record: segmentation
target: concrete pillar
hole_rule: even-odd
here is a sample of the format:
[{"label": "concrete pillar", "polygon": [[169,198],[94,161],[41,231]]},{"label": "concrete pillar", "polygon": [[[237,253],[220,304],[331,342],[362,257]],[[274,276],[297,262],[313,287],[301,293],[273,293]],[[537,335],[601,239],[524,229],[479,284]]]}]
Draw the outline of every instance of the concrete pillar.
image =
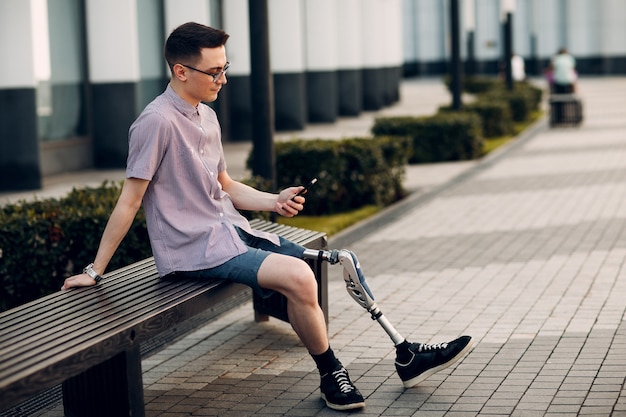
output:
[{"label": "concrete pillar", "polygon": [[386,2],[379,0],[363,0],[361,9],[362,29],[361,35],[362,41],[363,73],[363,108],[366,110],[377,110],[383,107],[385,103],[385,84],[384,57],[385,37],[381,35],[385,29],[381,29],[381,21],[380,17],[383,13]]},{"label": "concrete pillar", "polygon": [[[569,0],[568,4],[565,24],[568,28],[566,45],[568,45],[569,52],[578,57],[588,56],[592,55],[591,44],[593,41],[591,34],[591,27],[587,24],[587,20],[594,11],[589,9],[587,0]],[[598,10],[599,3],[596,4],[595,10]]]},{"label": "concrete pillar", "polygon": [[[626,25],[623,23],[626,16],[626,2],[618,0],[606,0],[602,2],[600,32],[601,30],[601,40],[599,52],[604,58],[602,72],[605,74],[622,74],[626,73],[626,46],[624,41],[626,38]],[[593,2],[594,6],[598,3]]]},{"label": "concrete pillar", "polygon": [[524,58],[526,62],[531,55],[531,45],[532,23],[530,20],[530,2],[525,2],[517,1],[513,15],[513,51]]},{"label": "concrete pillar", "polygon": [[231,68],[228,73],[228,83],[224,91],[228,94],[229,108],[230,140],[237,141],[250,141],[252,137],[252,120],[250,66],[250,28],[248,6],[248,0],[230,0],[223,2],[224,29],[230,36],[226,49],[228,59],[231,63]]},{"label": "concrete pillar", "polygon": [[137,0],[86,0],[88,47],[89,77],[92,86],[94,159],[97,168],[125,168],[128,148],[128,129],[139,113],[138,83],[140,76],[139,62]]},{"label": "concrete pillar", "polygon": [[39,161],[39,146],[37,136],[37,120],[36,87],[32,10],[30,1],[16,0],[5,0],[0,3],[0,55],[4,57],[4,64],[0,66],[0,191],[37,189],[41,187],[41,177]]},{"label": "concrete pillar", "polygon": [[385,0],[384,17],[384,24],[385,44],[383,48],[383,59],[385,70],[385,83],[384,102],[387,106],[398,101],[400,97],[399,88],[403,73],[403,53],[402,0]]},{"label": "concrete pillar", "polygon": [[361,36],[362,30],[360,17],[361,13],[361,0],[343,0],[335,3],[337,20],[335,18],[335,38],[338,70],[337,77],[338,111],[341,116],[354,116],[360,114],[363,108],[363,83],[362,79],[363,51]]},{"label": "concrete pillar", "polygon": [[413,6],[413,25],[414,47],[418,57],[413,70],[417,75],[444,74],[447,69],[447,60],[445,52],[445,41],[447,38],[444,25],[445,15],[445,3],[437,0],[419,0]]},{"label": "concrete pillar", "polygon": [[171,32],[171,31],[180,25],[187,22],[194,22],[206,25],[211,25],[211,19],[210,4],[208,0],[185,0],[182,2],[179,0],[164,0],[164,20],[166,31],[166,38]]},{"label": "concrete pillar", "polygon": [[305,23],[306,31],[305,38],[306,68],[306,81],[308,122],[334,122],[338,116],[337,67],[338,50],[337,45],[337,9],[335,0],[305,0]]},{"label": "concrete pillar", "polygon": [[268,5],[269,9],[270,33],[270,57],[274,81],[275,115],[275,126],[277,131],[294,130],[301,130],[305,127],[307,119],[306,78],[305,74],[304,29],[304,6],[302,0],[270,0]]},{"label": "concrete pillar", "polygon": [[169,69],[165,63],[163,55],[163,45],[166,38],[163,8],[162,3],[151,0],[138,0],[139,73],[140,74],[138,103],[139,109],[142,109],[157,96],[163,92],[169,81]]},{"label": "concrete pillar", "polygon": [[414,76],[418,73],[417,68],[419,57],[419,53],[417,39],[416,8],[417,7],[416,0],[403,0],[403,13],[402,22],[404,30],[403,31],[403,45],[404,73],[408,76]]},{"label": "concrete pillar", "polygon": [[560,17],[560,12],[558,0],[534,0],[533,8],[534,12],[534,22],[538,35],[537,47],[539,57],[543,58],[547,62],[557,51],[563,45],[559,35],[559,24],[563,21]]},{"label": "concrete pillar", "polygon": [[477,65],[477,72],[494,74],[498,72],[503,48],[502,23],[500,12],[500,2],[489,0],[476,0],[476,18],[475,41]]}]

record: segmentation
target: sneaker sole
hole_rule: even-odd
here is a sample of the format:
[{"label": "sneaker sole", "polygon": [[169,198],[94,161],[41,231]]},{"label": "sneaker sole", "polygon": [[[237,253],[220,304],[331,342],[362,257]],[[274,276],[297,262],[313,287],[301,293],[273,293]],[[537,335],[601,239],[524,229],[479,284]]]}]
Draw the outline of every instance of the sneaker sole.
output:
[{"label": "sneaker sole", "polygon": [[440,365],[436,367],[432,368],[417,376],[409,380],[403,381],[403,386],[406,388],[411,388],[417,385],[423,381],[437,372],[446,368],[450,366],[458,361],[472,348],[474,344],[473,337],[463,350],[462,350],[455,356],[447,362]]},{"label": "sneaker sole", "polygon": [[321,397],[325,402],[327,406],[328,407],[335,410],[342,411],[354,409],[363,408],[365,407],[365,402],[353,403],[343,405],[339,404],[335,404],[328,401],[323,393],[322,392]]}]

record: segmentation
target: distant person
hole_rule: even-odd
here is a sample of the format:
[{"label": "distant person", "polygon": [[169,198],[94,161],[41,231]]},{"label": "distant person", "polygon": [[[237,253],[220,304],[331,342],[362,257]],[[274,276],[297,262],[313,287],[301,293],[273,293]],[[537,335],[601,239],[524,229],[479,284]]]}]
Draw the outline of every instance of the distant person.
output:
[{"label": "distant person", "polygon": [[549,70],[551,73],[552,86],[551,91],[555,94],[573,94],[576,90],[577,73],[576,70],[576,61],[574,57],[568,53],[567,48],[561,48],[556,55],[552,58]]},{"label": "distant person", "polygon": [[[314,273],[302,257],[306,248],[274,234],[254,230],[238,210],[272,211],[286,217],[293,217],[303,209],[305,198],[298,194],[304,187],[289,187],[276,194],[263,192],[232,179],[228,173],[222,145],[220,127],[216,113],[205,102],[214,102],[227,82],[226,74],[229,68],[225,45],[229,35],[221,30],[190,22],[177,27],[167,39],[163,53],[171,71],[170,81],[165,91],[147,106],[130,128],[126,177],[121,194],[104,230],[94,261],[79,274],[67,278],[61,289],[96,285],[129,228],[140,206],[145,210],[148,233],[157,269],[160,275],[198,279],[218,278],[246,284],[264,298],[277,291],[286,297],[289,322],[317,365],[321,378],[320,393],[329,408],[347,410],[365,407],[364,398],[351,381],[347,372],[330,347],[324,316],[317,299],[317,284]],[[402,366],[403,382],[412,386],[434,373],[451,365],[466,353],[472,338],[466,336],[447,343],[431,344],[415,343],[410,346],[410,356]]]},{"label": "distant person", "polygon": [[523,58],[517,54],[513,53],[511,60],[512,77],[514,81],[524,81],[526,78],[525,67],[525,63]]}]

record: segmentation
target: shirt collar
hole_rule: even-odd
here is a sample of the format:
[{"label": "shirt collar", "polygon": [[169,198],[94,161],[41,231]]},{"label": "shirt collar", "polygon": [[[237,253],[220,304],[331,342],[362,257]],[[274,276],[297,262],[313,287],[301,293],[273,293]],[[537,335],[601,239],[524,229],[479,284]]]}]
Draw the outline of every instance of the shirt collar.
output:
[{"label": "shirt collar", "polygon": [[188,118],[191,118],[198,115],[198,109],[187,102],[176,93],[173,89],[169,83],[165,91],[165,95],[172,103],[177,110]]}]

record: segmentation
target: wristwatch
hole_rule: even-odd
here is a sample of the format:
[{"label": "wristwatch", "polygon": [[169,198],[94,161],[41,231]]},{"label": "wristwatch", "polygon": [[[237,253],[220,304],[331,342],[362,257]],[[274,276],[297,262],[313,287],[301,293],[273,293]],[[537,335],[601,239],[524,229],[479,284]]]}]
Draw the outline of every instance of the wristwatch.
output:
[{"label": "wristwatch", "polygon": [[96,272],[93,268],[93,263],[88,264],[83,270],[83,274],[84,273],[88,275],[98,283],[104,278]]}]

